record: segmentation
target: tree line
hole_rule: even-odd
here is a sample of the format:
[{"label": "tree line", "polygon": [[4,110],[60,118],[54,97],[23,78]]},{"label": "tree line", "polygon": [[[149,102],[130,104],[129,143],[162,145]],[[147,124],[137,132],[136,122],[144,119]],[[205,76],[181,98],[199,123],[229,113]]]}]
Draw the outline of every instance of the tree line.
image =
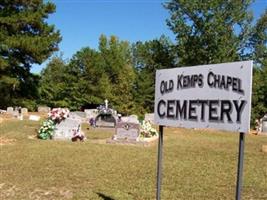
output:
[{"label": "tree line", "polygon": [[163,35],[159,38],[148,41],[131,44],[126,41],[122,41],[115,36],[108,37],[104,35],[100,36],[98,49],[86,47],[79,50],[67,61],[63,60],[61,56],[54,56],[43,70],[40,75],[30,73],[31,64],[41,63],[51,56],[53,52],[58,51],[58,45],[61,40],[60,32],[52,25],[48,24],[46,20],[50,14],[55,13],[55,7],[53,3],[40,0],[2,0],[0,4],[0,75],[1,108],[16,105],[25,106],[33,110],[39,105],[47,105],[53,107],[68,107],[72,110],[78,110],[85,105],[102,103],[107,98],[114,108],[125,115],[134,113],[141,115],[147,112],[153,112],[154,102],[155,71],[158,69],[238,61],[252,59],[254,62],[252,108],[252,122],[267,112],[267,8],[257,21],[253,21],[253,14],[248,10],[253,1],[227,1],[221,0],[199,1],[195,0],[189,1],[173,0],[166,3],[162,6],[169,11],[170,17],[167,21],[167,25],[175,35],[175,42]]}]

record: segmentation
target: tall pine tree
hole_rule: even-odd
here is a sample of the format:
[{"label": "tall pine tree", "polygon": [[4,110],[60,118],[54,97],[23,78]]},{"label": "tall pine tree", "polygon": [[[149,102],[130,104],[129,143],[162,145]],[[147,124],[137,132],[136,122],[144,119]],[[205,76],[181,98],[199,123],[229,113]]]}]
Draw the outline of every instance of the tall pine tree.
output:
[{"label": "tall pine tree", "polygon": [[[30,98],[27,91],[28,90],[27,86],[32,76],[30,72],[31,65],[35,63],[41,64],[45,60],[56,50],[61,39],[59,31],[56,31],[53,25],[49,25],[46,21],[48,15],[55,12],[55,5],[50,2],[45,3],[41,0],[1,0],[0,3],[0,91],[1,95],[0,104],[1,107],[17,103],[19,98]],[[31,85],[32,88],[35,85]]]}]

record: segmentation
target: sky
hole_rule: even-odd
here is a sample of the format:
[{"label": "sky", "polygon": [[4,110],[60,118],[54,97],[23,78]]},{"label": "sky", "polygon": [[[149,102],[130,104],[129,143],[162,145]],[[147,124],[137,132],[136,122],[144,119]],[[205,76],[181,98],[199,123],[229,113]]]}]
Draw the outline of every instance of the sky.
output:
[{"label": "sky", "polygon": [[[108,36],[115,35],[121,40],[126,40],[132,43],[139,41],[146,41],[158,38],[163,34],[169,37],[173,42],[175,37],[166,24],[166,20],[170,16],[167,10],[162,5],[166,0],[50,0],[56,4],[56,12],[49,16],[48,21],[49,24],[55,24],[56,29],[60,30],[62,40],[59,45],[59,51],[54,54],[58,55],[62,54],[64,59],[68,60],[78,51],[83,47],[98,48],[98,41],[101,34]],[[267,8],[267,0],[257,0],[251,5],[256,20],[263,13],[265,8]],[[47,61],[41,65],[33,65],[31,72],[36,73],[40,73],[41,69],[46,65]]]}]

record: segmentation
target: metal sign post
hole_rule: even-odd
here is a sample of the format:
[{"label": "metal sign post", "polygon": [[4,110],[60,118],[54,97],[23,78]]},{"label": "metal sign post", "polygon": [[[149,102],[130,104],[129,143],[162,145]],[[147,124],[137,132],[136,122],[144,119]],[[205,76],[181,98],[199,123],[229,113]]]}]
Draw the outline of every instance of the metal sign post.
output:
[{"label": "metal sign post", "polygon": [[244,146],[245,138],[245,134],[244,132],[240,132],[239,141],[239,149],[238,164],[237,175],[236,192],[236,200],[240,200],[241,198],[242,182],[243,167],[244,153]]},{"label": "metal sign post", "polygon": [[159,131],[158,148],[158,153],[157,170],[157,188],[156,199],[159,200],[160,200],[161,184],[162,167],[162,155],[163,139],[163,126],[160,125],[159,127]]}]

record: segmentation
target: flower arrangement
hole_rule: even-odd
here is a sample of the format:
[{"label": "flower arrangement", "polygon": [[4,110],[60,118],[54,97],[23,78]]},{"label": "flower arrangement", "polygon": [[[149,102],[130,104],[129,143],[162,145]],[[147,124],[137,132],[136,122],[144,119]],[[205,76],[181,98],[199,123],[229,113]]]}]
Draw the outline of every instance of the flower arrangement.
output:
[{"label": "flower arrangement", "polygon": [[156,136],[158,135],[158,133],[156,129],[152,127],[150,122],[145,120],[144,120],[141,122],[140,135],[142,138],[146,138]]},{"label": "flower arrangement", "polygon": [[84,141],[86,138],[84,134],[80,131],[79,132],[80,128],[80,125],[78,129],[79,130],[71,130],[73,131],[73,135],[71,140],[74,142],[79,140],[80,141]]},{"label": "flower arrangement", "polygon": [[67,118],[69,114],[69,110],[65,108],[54,108],[48,113],[48,117],[57,123],[59,123],[63,120]]},{"label": "flower arrangement", "polygon": [[45,139],[43,140],[50,139],[52,138],[55,127],[55,122],[53,120],[49,119],[48,119],[43,122],[41,127],[38,132],[38,137],[41,139]]},{"label": "flower arrangement", "polygon": [[101,105],[98,107],[97,108],[99,114],[104,114],[109,115],[107,114],[112,114],[112,110],[109,108],[104,107],[106,106]]},{"label": "flower arrangement", "polygon": [[55,127],[55,125],[59,123],[63,120],[67,118],[69,114],[69,110],[68,109],[60,108],[53,108],[48,114],[48,119],[43,122],[41,127],[38,132],[38,138],[46,140],[47,139],[51,139],[53,135]]}]

